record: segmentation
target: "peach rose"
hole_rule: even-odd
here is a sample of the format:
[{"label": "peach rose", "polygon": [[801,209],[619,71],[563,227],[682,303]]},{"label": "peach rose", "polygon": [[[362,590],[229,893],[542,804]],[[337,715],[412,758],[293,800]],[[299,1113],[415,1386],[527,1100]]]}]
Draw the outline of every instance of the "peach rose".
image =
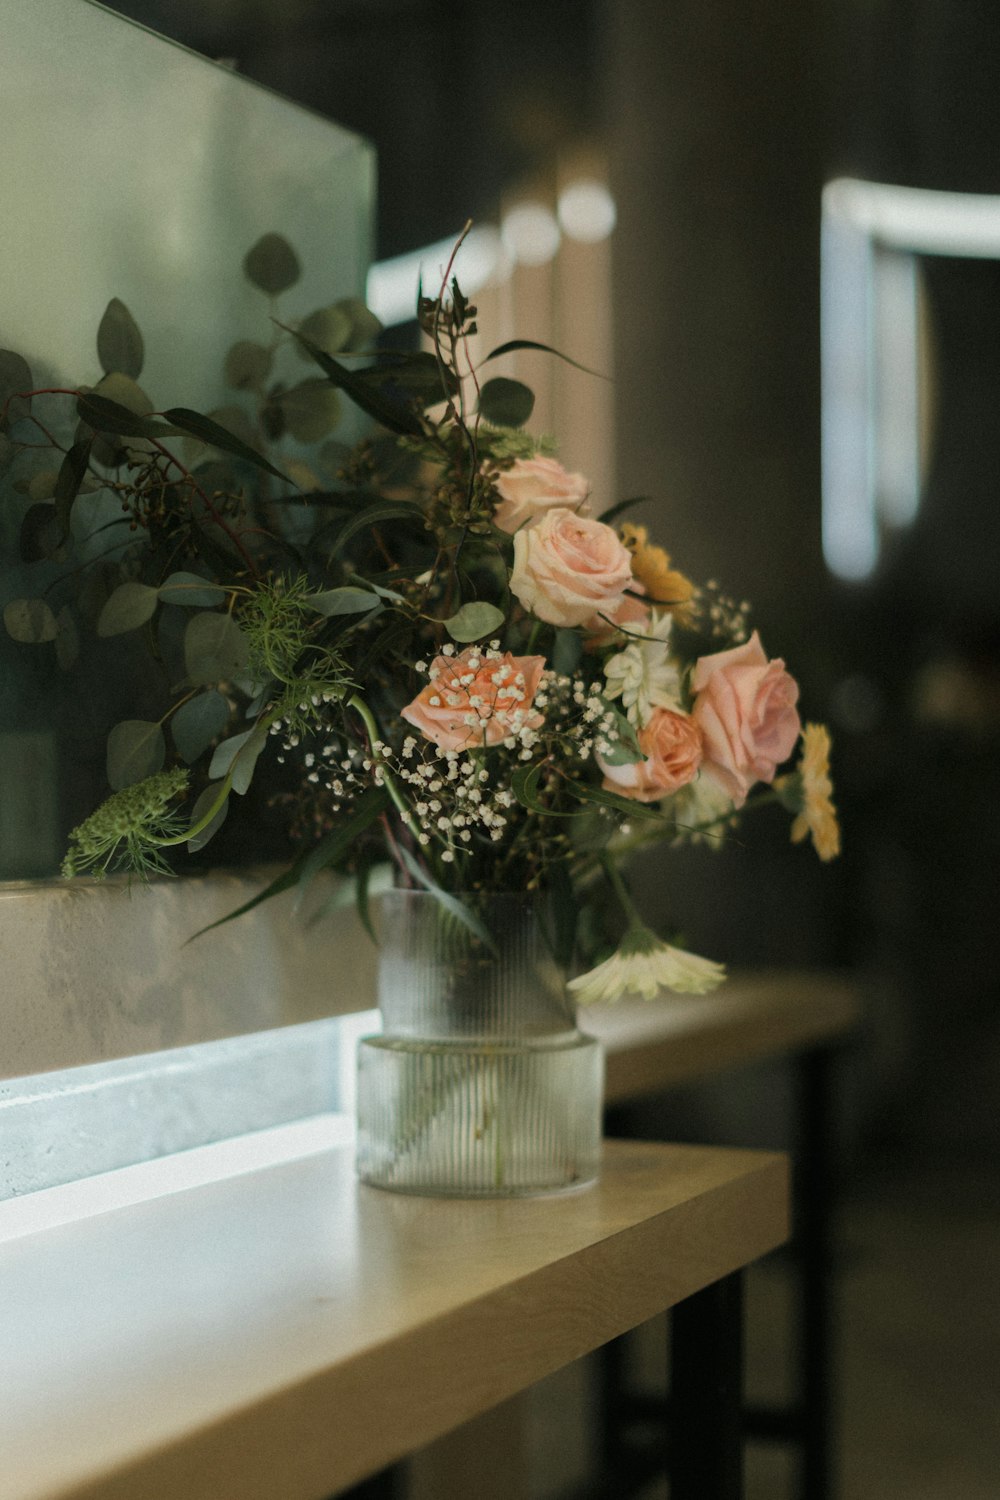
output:
[{"label": "peach rose", "polygon": [[581,514],[589,493],[589,484],[582,474],[568,472],[554,459],[537,456],[530,459],[518,459],[498,476],[496,488],[502,498],[494,513],[494,525],[508,533],[514,533],[523,526],[533,522],[546,511],[555,507],[575,509]]},{"label": "peach rose", "polygon": [[514,564],[509,587],[524,607],[540,619],[560,627],[581,625],[595,614],[610,613],[621,604],[626,590],[632,586],[631,556],[612,527],[598,521],[584,518],[563,507],[548,510],[535,525],[519,530],[514,537]]},{"label": "peach rose", "polygon": [[652,802],[671,794],[693,781],[701,764],[703,750],[700,730],[691,716],[671,709],[656,708],[646,726],[638,734],[639,747],[647,759],[629,764],[611,765],[597,757],[601,769],[604,773],[604,789],[644,802]]},{"label": "peach rose", "polygon": [[544,656],[514,657],[509,653],[489,658],[481,647],[471,646],[454,656],[439,655],[431,665],[428,683],[413,701],[400,711],[403,718],[444,751],[494,746],[524,728],[539,729],[545,717],[531,708],[545,665]]},{"label": "peach rose", "polygon": [[790,756],[802,729],[797,711],[798,686],[779,658],[768,662],[756,631],[749,641],[738,647],[698,658],[691,683],[696,698],[691,712],[701,731],[704,745],[704,769],[731,796],[736,807],[742,806],[751,785],[756,781],[771,782],[780,763]]}]

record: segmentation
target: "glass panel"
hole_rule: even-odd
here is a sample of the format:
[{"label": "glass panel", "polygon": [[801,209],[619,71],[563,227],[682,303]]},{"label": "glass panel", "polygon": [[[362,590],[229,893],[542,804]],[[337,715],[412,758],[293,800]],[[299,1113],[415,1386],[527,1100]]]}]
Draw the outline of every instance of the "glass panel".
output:
[{"label": "glass panel", "polygon": [[[0,66],[6,137],[0,159],[0,345],[26,357],[36,386],[94,384],[101,376],[94,335],[111,298],[125,303],[143,332],[146,354],[140,381],[157,409],[183,404],[204,411],[239,402],[221,376],[224,353],[237,338],[268,340],[272,306],[241,274],[243,255],[263,234],[278,230],[294,245],[303,266],[302,279],[279,300],[278,315],[292,320],[340,297],[362,295],[370,252],[374,177],[373,152],[363,140],[87,0],[49,0],[45,7],[6,6]],[[135,684],[149,677],[148,657],[129,636],[96,642],[92,626],[73,621],[57,643],[19,644],[0,629],[0,878],[48,876],[58,869],[67,830],[105,796],[105,738],[117,718],[144,715]],[[79,557],[27,565],[19,557],[22,522],[33,500],[22,489],[44,455],[22,455],[0,478],[0,607],[17,597],[37,595]],[[122,512],[112,505],[108,538],[121,554]],[[60,668],[76,631],[82,655],[71,673]],[[73,438],[64,416],[60,441]]]}]

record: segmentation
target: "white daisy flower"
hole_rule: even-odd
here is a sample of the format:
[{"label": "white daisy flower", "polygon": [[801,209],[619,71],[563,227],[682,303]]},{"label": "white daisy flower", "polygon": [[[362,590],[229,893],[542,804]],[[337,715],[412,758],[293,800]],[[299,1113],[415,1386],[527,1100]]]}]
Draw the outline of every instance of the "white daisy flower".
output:
[{"label": "white daisy flower", "polygon": [[662,989],[688,994],[705,994],[715,989],[726,977],[725,967],[721,964],[663,943],[647,929],[633,926],[611,958],[570,982],[568,987],[579,1004],[618,1000],[625,993],[636,993],[649,1001]]},{"label": "white daisy flower", "polygon": [[650,626],[643,639],[632,639],[625,649],[611,657],[605,664],[606,696],[611,699],[620,698],[627,717],[635,727],[643,727],[649,720],[655,707],[679,710],[681,706],[681,686],[678,666],[668,657],[672,615],[666,614]]}]

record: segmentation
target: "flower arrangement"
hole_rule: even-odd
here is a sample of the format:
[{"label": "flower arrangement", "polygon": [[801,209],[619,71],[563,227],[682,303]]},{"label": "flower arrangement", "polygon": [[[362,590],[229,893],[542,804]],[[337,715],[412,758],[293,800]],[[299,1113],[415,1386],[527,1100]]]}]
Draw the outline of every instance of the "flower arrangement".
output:
[{"label": "flower arrangement", "polygon": [[[667,989],[701,994],[723,980],[723,966],[660,941],[639,918],[623,873],[630,855],[646,845],[718,838],[756,807],[776,801],[793,815],[792,839],[810,836],[822,860],[838,853],[826,729],[799,723],[797,683],[748,625],[748,606],[688,579],[622,504],[607,506],[525,429],[534,400],[527,386],[486,372],[492,360],[532,342],[506,343],[474,366],[468,351],[477,316],[448,267],[436,297],[418,297],[425,349],[395,352],[373,348],[378,324],[359,302],[340,302],[297,321],[275,318],[269,343],[240,340],[226,358],[226,380],[253,404],[205,415],[180,407],[157,413],[139,385],[143,341],[128,309],[113,301],[97,335],[104,377],[96,387],[35,389],[23,357],[0,351],[0,440],[7,462],[34,465],[27,480],[29,561],[81,557],[40,596],[11,601],[3,612],[8,632],[26,646],[65,645],[89,579],[105,580],[95,617],[98,638],[143,631],[162,670],[162,716],[121,720],[108,734],[109,798],[73,831],[63,873],[169,872],[168,851],[205,845],[268,758],[281,777],[276,796],[300,853],[259,899],[331,869],[349,881],[366,925],[370,894],[388,877],[429,890],[474,930],[479,895],[504,889],[544,892],[554,912],[553,944],[564,959],[576,940],[591,968],[571,982],[579,1001]],[[246,257],[244,271],[274,302],[299,276],[295,253],[278,235],[265,236]],[[328,441],[346,396],[375,426],[353,449]],[[316,373],[292,386],[273,379],[275,360],[290,349],[310,360]],[[64,440],[47,412],[67,402],[77,426]],[[59,452],[58,467],[39,480],[38,447]],[[97,533],[117,526],[112,554],[95,550]]]}]

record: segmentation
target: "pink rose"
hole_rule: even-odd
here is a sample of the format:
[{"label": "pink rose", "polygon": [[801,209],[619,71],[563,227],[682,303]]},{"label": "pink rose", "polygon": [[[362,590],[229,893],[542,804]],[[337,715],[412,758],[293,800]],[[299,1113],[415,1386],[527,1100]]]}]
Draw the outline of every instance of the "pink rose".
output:
[{"label": "pink rose", "polygon": [[611,765],[596,757],[604,775],[604,788],[629,798],[645,802],[655,801],[675,792],[695,778],[702,760],[703,749],[701,732],[690,715],[664,708],[656,708],[647,724],[638,734],[639,747],[647,759],[631,764]]},{"label": "pink rose", "polygon": [[519,530],[514,537],[514,565],[510,580],[511,590],[527,610],[546,622],[563,627],[581,625],[595,614],[612,612],[621,604],[626,590],[632,586],[631,555],[612,528],[602,522],[584,518],[563,507],[548,510],[535,525]]},{"label": "pink rose", "polygon": [[703,735],[705,771],[731,796],[736,807],[742,806],[752,783],[773,781],[777,766],[791,754],[800,734],[800,720],[795,707],[799,689],[779,658],[768,662],[756,631],[747,643],[697,660],[691,685],[696,696],[692,713]]},{"label": "pink rose", "polygon": [[581,514],[589,493],[589,484],[582,474],[568,472],[554,459],[537,456],[530,459],[518,459],[498,476],[496,488],[502,498],[495,511],[493,519],[496,526],[507,533],[514,533],[522,526],[533,522],[546,511],[554,507],[577,509]]},{"label": "pink rose", "polygon": [[415,699],[402,710],[400,715],[440,748],[457,750],[493,746],[524,728],[538,729],[545,717],[531,708],[545,665],[544,656],[514,657],[509,653],[489,658],[481,647],[471,646],[454,656],[439,655],[431,665],[428,682]]}]

